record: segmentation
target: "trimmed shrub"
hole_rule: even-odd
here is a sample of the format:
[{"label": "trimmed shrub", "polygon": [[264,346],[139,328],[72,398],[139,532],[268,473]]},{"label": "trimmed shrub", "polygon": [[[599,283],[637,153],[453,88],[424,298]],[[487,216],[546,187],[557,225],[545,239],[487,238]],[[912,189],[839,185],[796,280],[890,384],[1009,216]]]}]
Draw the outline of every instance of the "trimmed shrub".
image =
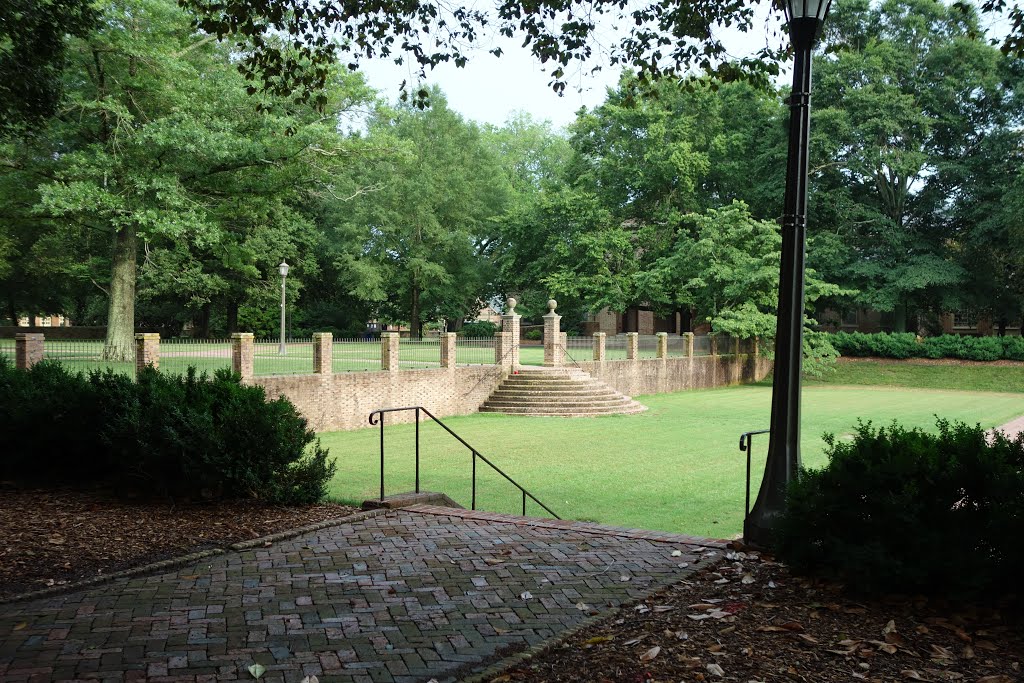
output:
[{"label": "trimmed shrub", "polygon": [[1011,441],[1000,435],[989,441],[981,427],[937,420],[938,434],[893,425],[877,429],[859,422],[852,442],[839,441],[832,435],[826,435],[828,465],[819,470],[805,470],[789,490],[787,510],[774,538],[779,556],[797,571],[842,580],[855,589],[870,592],[910,592],[976,594],[985,591],[1007,591],[1024,558],[1019,540],[1024,534],[1024,435]]},{"label": "trimmed shrub", "polygon": [[1003,359],[1024,360],[1024,337],[975,337],[955,335],[944,335],[919,339],[911,333],[876,333],[872,334],[839,332],[828,335],[833,345],[843,357],[875,357],[900,359],[923,357],[935,359],[946,358],[980,361],[991,361]]},{"label": "trimmed shrub", "polygon": [[535,329],[527,331],[524,335],[524,339],[531,341],[539,341],[543,339],[543,334],[541,330]]},{"label": "trimmed shrub", "polygon": [[0,479],[109,484],[121,491],[149,490],[163,495],[206,499],[253,498],[276,504],[303,504],[322,499],[336,467],[293,405],[284,398],[267,401],[262,387],[242,385],[238,376],[221,369],[211,379],[190,369],[186,376],[165,375],[148,368],[136,380],[111,373],[76,374],[58,365],[43,362],[24,372],[0,364],[0,426],[5,434],[18,435],[0,461]]},{"label": "trimmed shrub", "polygon": [[498,326],[494,323],[487,321],[472,321],[474,322],[465,323],[462,328],[458,331],[458,336],[473,337],[493,337],[498,330]]}]

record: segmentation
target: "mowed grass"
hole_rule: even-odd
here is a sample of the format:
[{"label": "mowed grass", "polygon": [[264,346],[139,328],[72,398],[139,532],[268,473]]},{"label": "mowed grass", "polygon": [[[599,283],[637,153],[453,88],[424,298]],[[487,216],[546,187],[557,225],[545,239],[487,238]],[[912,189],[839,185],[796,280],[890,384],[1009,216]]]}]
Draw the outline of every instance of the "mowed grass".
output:
[{"label": "mowed grass", "polygon": [[[611,524],[725,537],[741,532],[745,461],[737,446],[740,433],[769,427],[771,386],[745,386],[638,397],[650,410],[638,415],[571,419],[522,417],[485,414],[446,418],[445,423],[564,518],[583,519]],[[851,433],[858,418],[884,424],[896,419],[905,425],[934,429],[935,415],[992,428],[1024,413],[1024,394],[993,393],[895,388],[815,385],[804,389],[802,449],[805,466],[821,466],[824,462],[822,435],[828,431],[842,437]],[[320,435],[337,460],[338,472],[330,487],[331,498],[352,502],[379,495],[379,430],[375,428]],[[435,424],[421,424],[421,487],[425,490],[442,491],[469,507],[471,454]],[[411,491],[414,484],[414,427],[409,424],[386,426],[386,494]],[[478,464],[478,509],[520,513],[519,493],[485,467]],[[753,492],[757,490],[768,441],[762,435],[754,440]],[[542,514],[533,503],[527,505],[527,514]]]},{"label": "mowed grass", "polygon": [[809,386],[822,385],[876,385],[954,390],[1024,393],[1024,363],[989,364],[985,363],[961,364],[954,363],[930,364],[912,361],[843,360],[836,365],[835,370],[819,380],[806,382]]}]

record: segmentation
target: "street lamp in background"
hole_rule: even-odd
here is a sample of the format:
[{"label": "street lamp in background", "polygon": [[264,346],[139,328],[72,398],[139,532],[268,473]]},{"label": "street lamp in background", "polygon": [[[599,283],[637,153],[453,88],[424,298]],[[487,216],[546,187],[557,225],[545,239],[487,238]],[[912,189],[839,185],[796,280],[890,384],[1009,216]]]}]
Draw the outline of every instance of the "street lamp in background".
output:
[{"label": "street lamp in background", "polygon": [[281,292],[280,315],[280,332],[279,355],[283,356],[286,355],[285,335],[286,335],[286,293],[285,282],[289,270],[289,266],[284,259],[279,265],[279,273],[281,277]]},{"label": "street lamp in background", "polygon": [[787,0],[785,6],[795,58],[790,109],[789,147],[782,231],[781,263],[769,447],[763,480],[755,503],[744,525],[744,540],[754,545],[764,546],[770,542],[772,531],[785,507],[786,487],[798,474],[800,466],[800,412],[804,306],[804,291],[809,132],[812,52],[831,4],[831,0]]}]

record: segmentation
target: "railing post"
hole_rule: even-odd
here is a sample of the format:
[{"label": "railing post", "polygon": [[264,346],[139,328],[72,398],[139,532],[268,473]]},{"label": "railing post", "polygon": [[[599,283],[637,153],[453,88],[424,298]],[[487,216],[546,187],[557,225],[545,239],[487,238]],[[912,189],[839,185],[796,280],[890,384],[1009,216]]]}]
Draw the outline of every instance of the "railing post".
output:
[{"label": "railing post", "polygon": [[236,332],[231,335],[232,347],[232,371],[240,375],[243,383],[252,383],[254,376],[254,337],[253,333],[240,333]]},{"label": "railing post", "polygon": [[718,343],[717,334],[709,334],[709,351],[711,356],[718,356]]},{"label": "railing post", "polygon": [[656,356],[660,359],[666,359],[668,356],[668,334],[665,332],[657,333],[657,349]]},{"label": "railing post", "polygon": [[687,332],[682,335],[684,339],[684,355],[687,357],[693,357],[694,353],[694,334],[691,332]]},{"label": "railing post", "polygon": [[136,344],[135,363],[136,374],[148,367],[152,367],[155,371],[159,369],[159,355],[160,335],[157,333],[135,333],[135,340]]},{"label": "railing post", "polygon": [[759,341],[759,337],[755,336],[750,340],[751,344],[751,355],[756,358],[760,355]]},{"label": "railing post", "polygon": [[476,450],[471,450],[472,457],[471,498],[471,510],[475,511],[476,509]]},{"label": "railing post", "polygon": [[637,360],[639,357],[639,333],[635,332],[626,333],[626,354],[627,360]]},{"label": "railing post", "polygon": [[381,335],[381,354],[382,370],[396,373],[399,369],[399,343],[400,335],[396,332],[383,332]]},{"label": "railing post", "polygon": [[420,493],[420,408],[416,406],[415,413],[415,492]]},{"label": "railing post", "polygon": [[384,447],[384,425],[385,413],[381,412],[380,415],[380,467],[380,500],[383,500],[385,496],[384,465],[385,452]]},{"label": "railing post", "polygon": [[19,369],[27,369],[42,360],[44,356],[45,339],[43,333],[15,333],[15,366]]},{"label": "railing post", "polygon": [[551,298],[547,303],[550,312],[543,316],[544,324],[544,359],[543,366],[548,367],[560,367],[563,363],[564,346],[560,329],[560,316],[554,312],[558,302]]},{"label": "railing post", "polygon": [[525,517],[526,507],[526,493],[524,489],[521,489],[522,497],[522,511],[521,515]]},{"label": "railing post", "polygon": [[457,338],[457,334],[453,332],[445,332],[440,335],[440,364],[442,368],[455,368],[457,365],[457,352],[456,348]]},{"label": "railing post", "polygon": [[518,301],[511,297],[506,300],[507,310],[502,316],[502,333],[508,334],[508,338],[503,344],[502,357],[497,361],[513,370],[519,367],[520,361],[520,324],[521,316],[514,311]]},{"label": "railing post", "polygon": [[602,363],[606,360],[606,333],[602,332],[597,332],[593,334],[593,360]]},{"label": "railing post", "polygon": [[740,356],[740,339],[737,337],[731,337],[732,356]]},{"label": "railing post", "polygon": [[333,371],[332,357],[333,351],[333,337],[332,333],[326,332],[321,332],[313,334],[313,374],[330,375]]}]

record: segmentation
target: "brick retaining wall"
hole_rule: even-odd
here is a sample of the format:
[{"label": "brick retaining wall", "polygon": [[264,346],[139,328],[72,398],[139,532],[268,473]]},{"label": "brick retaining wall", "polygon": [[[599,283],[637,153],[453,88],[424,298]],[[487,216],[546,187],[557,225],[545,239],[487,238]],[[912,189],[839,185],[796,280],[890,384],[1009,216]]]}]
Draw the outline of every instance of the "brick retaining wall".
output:
[{"label": "brick retaining wall", "polygon": [[719,387],[759,381],[770,375],[773,365],[772,361],[762,356],[742,354],[738,356],[706,356],[661,358],[628,360],[612,360],[603,362],[583,361],[577,363],[581,369],[618,391],[629,396]]},{"label": "brick retaining wall", "polygon": [[[251,383],[264,387],[269,398],[286,396],[310,422],[310,426],[317,431],[343,430],[368,427],[368,414],[374,410],[418,405],[426,408],[439,418],[476,413],[481,405],[495,389],[508,370],[498,366],[468,366],[452,368],[405,370],[398,372],[360,372],[318,375],[262,376],[252,378]],[[388,423],[413,421],[414,413],[389,414],[386,419]]]}]

